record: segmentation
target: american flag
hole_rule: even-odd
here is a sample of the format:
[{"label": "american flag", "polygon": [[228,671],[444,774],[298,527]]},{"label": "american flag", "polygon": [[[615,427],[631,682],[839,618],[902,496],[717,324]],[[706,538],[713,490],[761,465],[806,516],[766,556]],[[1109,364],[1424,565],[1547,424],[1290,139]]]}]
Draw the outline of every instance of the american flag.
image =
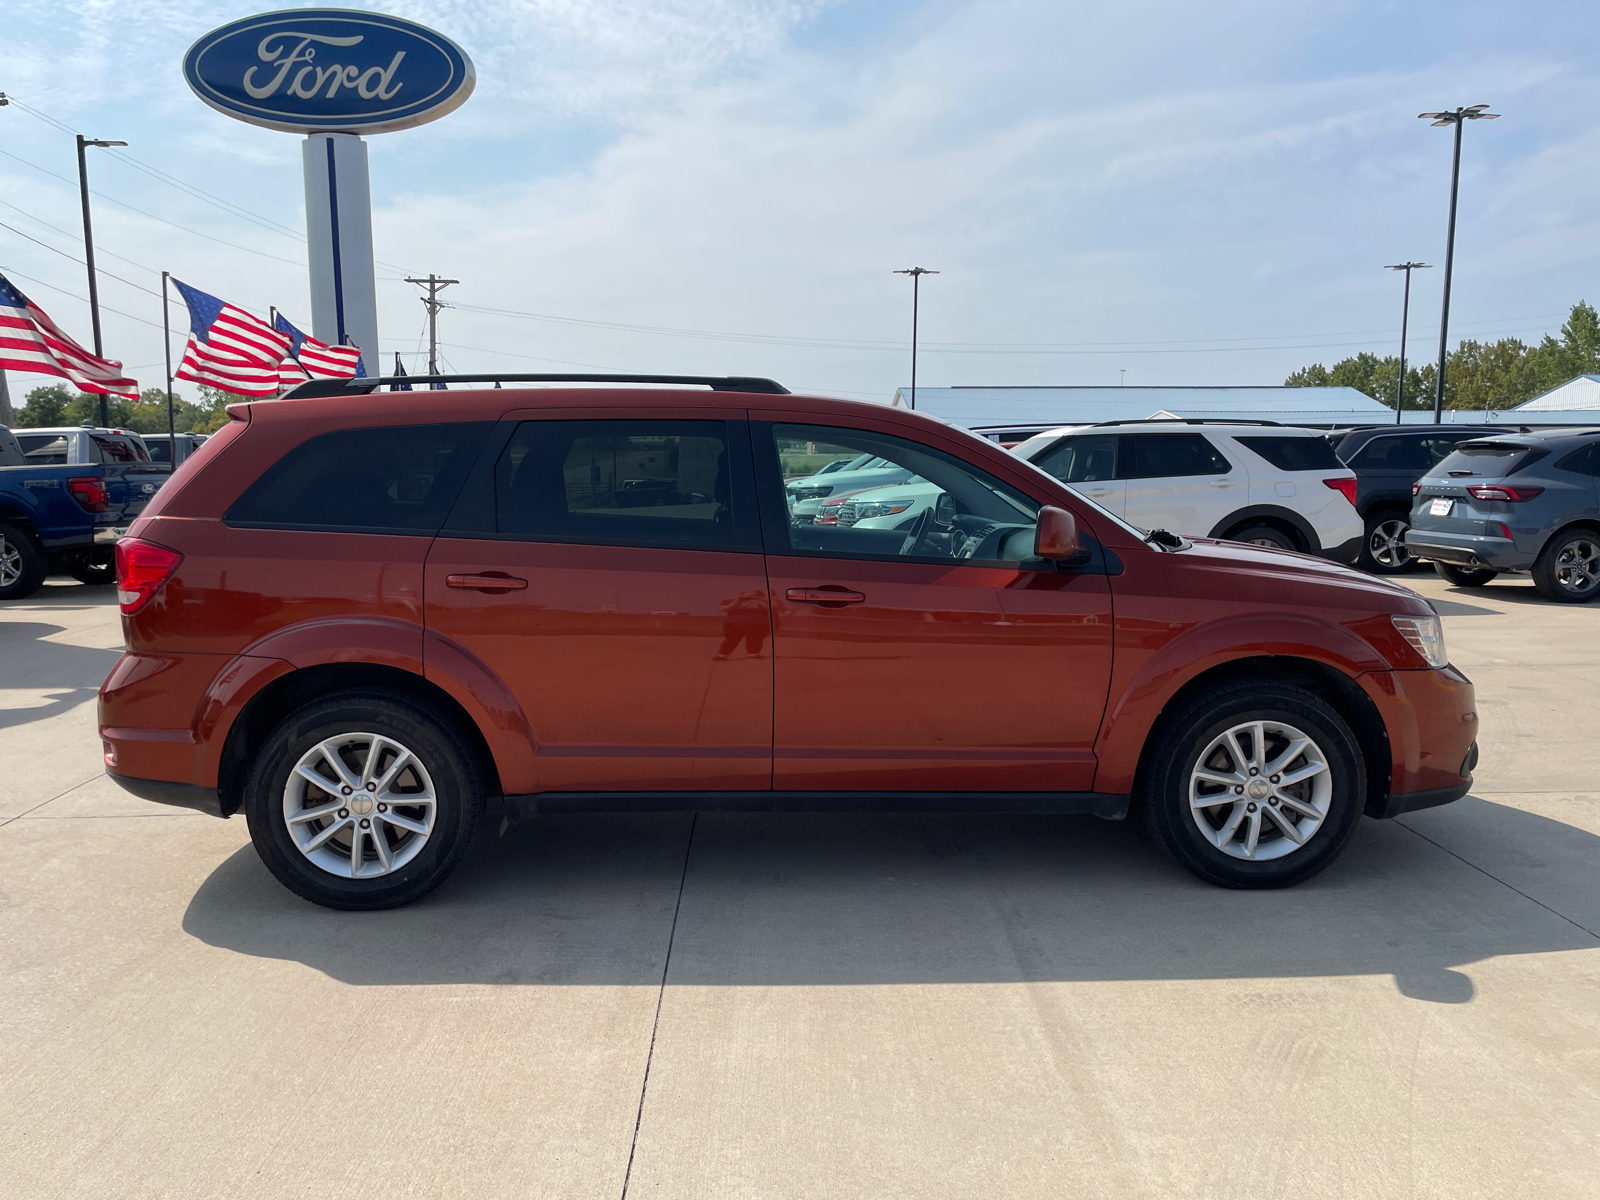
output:
[{"label": "american flag", "polygon": [[[398,377],[405,377],[407,373],[404,367],[400,354],[396,351],[394,375]],[[413,391],[411,383],[405,383],[393,383],[389,386],[391,391]]]},{"label": "american flag", "polygon": [[174,279],[190,311],[191,333],[176,377],[246,396],[275,396],[280,388],[279,365],[289,353],[290,339],[257,317],[233,305]]},{"label": "american flag", "polygon": [[83,391],[116,395],[138,399],[137,381],[122,376],[122,363],[95,356],[59,329],[52,320],[0,274],[0,368],[65,377]]},{"label": "american flag", "polygon": [[365,377],[365,372],[359,348],[352,346],[330,346],[302,332],[280,313],[275,320],[276,329],[290,338],[291,345],[278,370],[281,387],[290,388],[311,379],[343,379]]}]

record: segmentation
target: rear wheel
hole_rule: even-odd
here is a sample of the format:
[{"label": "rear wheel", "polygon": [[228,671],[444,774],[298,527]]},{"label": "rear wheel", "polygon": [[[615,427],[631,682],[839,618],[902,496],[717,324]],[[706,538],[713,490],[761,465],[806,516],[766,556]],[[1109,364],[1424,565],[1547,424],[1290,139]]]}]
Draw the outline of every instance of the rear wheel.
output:
[{"label": "rear wheel", "polygon": [[87,585],[107,585],[116,583],[115,559],[114,553],[109,547],[71,560],[67,565],[68,573],[74,578]]},{"label": "rear wheel", "polygon": [[1589,528],[1563,530],[1549,540],[1535,562],[1531,573],[1535,587],[1545,599],[1566,603],[1584,603],[1600,595],[1600,536]]},{"label": "rear wheel", "polygon": [[1405,536],[1410,528],[1409,515],[1402,512],[1389,511],[1371,514],[1366,520],[1364,542],[1357,565],[1370,572],[1382,575],[1396,574],[1409,570],[1417,562],[1405,545]]},{"label": "rear wheel", "polygon": [[417,899],[441,884],[467,853],[485,805],[479,763],[452,725],[431,709],[399,693],[374,689],[341,692],[304,706],[283,721],[269,737],[246,784],[244,805],[252,839],[265,865],[288,889],[315,903],[336,909],[365,910],[395,907]]},{"label": "rear wheel", "polygon": [[1235,531],[1228,536],[1230,540],[1271,548],[1293,551],[1298,549],[1294,541],[1287,533],[1273,526],[1263,524],[1244,527]]},{"label": "rear wheel", "polygon": [[14,525],[0,524],[0,600],[24,599],[39,589],[45,579],[45,564],[43,554],[26,531]]},{"label": "rear wheel", "polygon": [[1366,786],[1364,760],[1348,724],[1330,707],[1305,689],[1273,681],[1234,681],[1195,695],[1164,727],[1151,749],[1141,781],[1141,800],[1149,833],[1177,862],[1202,879],[1224,887],[1252,889],[1285,887],[1301,882],[1326,868],[1344,850],[1362,811]]},{"label": "rear wheel", "polygon": [[1500,572],[1487,568],[1472,568],[1436,560],[1433,565],[1438,575],[1455,586],[1464,587],[1478,587],[1486,585],[1495,579]]}]

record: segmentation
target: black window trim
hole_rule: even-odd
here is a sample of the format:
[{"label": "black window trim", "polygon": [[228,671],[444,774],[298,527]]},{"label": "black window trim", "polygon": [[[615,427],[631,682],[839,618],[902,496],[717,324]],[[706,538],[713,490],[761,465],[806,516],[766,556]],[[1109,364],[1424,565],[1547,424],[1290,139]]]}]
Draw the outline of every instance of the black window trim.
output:
[{"label": "black window trim", "polygon": [[[436,536],[455,539],[598,546],[711,553],[763,554],[747,419],[742,414],[724,417],[662,415],[648,418],[599,416],[574,418],[571,414],[502,418],[484,445]],[[687,421],[726,424],[734,537],[728,542],[672,542],[648,541],[633,537],[607,538],[545,534],[535,535],[505,533],[496,529],[495,471],[500,458],[521,424],[532,421],[572,421],[577,420],[645,424]]]}]

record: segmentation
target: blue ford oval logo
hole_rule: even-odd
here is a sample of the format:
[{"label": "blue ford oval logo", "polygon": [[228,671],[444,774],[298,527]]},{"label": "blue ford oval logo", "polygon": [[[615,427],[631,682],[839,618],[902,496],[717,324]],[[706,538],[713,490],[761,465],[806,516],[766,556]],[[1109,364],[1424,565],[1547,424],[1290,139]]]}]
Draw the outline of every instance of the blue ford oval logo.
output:
[{"label": "blue ford oval logo", "polygon": [[300,9],[256,15],[230,23],[200,38],[185,55],[183,69],[188,86],[207,104],[232,117],[269,128],[306,133],[333,131],[374,133],[416,126],[446,114],[465,101],[475,85],[475,71],[465,53],[448,38],[413,22],[391,16],[341,9]]}]

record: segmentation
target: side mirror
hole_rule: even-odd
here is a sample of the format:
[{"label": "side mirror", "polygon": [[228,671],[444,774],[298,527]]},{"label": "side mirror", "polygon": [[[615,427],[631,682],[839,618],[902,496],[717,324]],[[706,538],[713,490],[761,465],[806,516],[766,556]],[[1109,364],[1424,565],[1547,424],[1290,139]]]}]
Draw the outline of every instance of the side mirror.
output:
[{"label": "side mirror", "polygon": [[954,498],[947,492],[941,492],[935,502],[934,522],[940,525],[949,526],[955,520],[957,513]]},{"label": "side mirror", "polygon": [[1088,550],[1081,544],[1074,516],[1064,508],[1046,506],[1039,509],[1034,552],[1038,558],[1065,563],[1082,562],[1088,558]]}]

